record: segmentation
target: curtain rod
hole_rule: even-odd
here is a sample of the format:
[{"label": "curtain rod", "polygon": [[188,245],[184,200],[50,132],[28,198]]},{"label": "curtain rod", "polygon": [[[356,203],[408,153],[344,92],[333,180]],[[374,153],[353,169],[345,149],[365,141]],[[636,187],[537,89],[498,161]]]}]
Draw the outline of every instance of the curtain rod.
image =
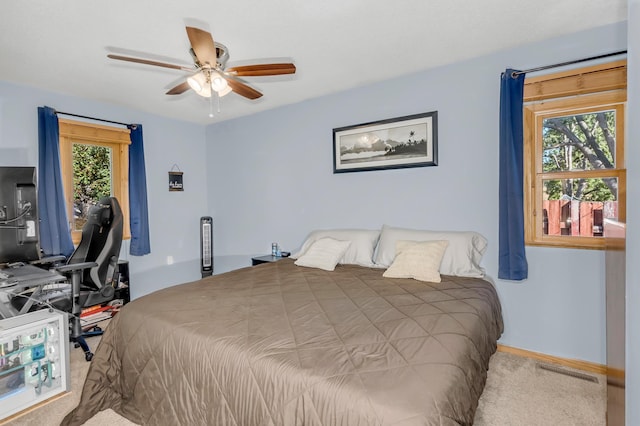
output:
[{"label": "curtain rod", "polygon": [[114,121],[98,118],[87,116],[70,113],[58,111],[54,111],[58,115],[64,115],[82,118],[87,119],[104,122],[121,125],[126,127],[130,127],[134,129],[137,127],[135,124],[130,124]]},{"label": "curtain rod", "polygon": [[598,59],[625,54],[627,53],[627,49],[619,51],[601,55],[570,61],[565,62],[551,65],[543,66],[522,71],[516,71],[512,72],[512,78],[514,78],[518,75],[533,72],[569,65]]}]

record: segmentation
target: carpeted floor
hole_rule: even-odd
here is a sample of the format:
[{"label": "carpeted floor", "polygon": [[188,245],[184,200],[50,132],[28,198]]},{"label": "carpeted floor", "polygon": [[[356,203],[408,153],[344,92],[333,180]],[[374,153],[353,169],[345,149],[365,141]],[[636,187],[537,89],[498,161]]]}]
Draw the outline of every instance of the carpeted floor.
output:
[{"label": "carpeted floor", "polygon": [[[591,382],[539,368],[534,360],[505,353],[496,353],[491,360],[487,383],[479,404],[474,424],[478,426],[566,426],[570,425],[593,426],[605,425],[606,397],[606,378],[597,374],[598,383]],[[71,347],[70,352],[71,368],[71,392],[60,398],[9,422],[13,426],[39,426],[58,425],[66,413],[77,405],[82,387],[89,365],[84,359],[82,351]],[[107,409],[93,417],[84,425],[91,426],[122,426],[135,424]],[[95,349],[100,338],[96,337],[89,339],[90,346]]]},{"label": "carpeted floor", "polygon": [[[597,383],[543,369],[537,366],[537,361],[505,353],[499,352],[492,356],[487,382],[476,413],[474,425],[481,426],[567,426],[571,425],[582,426],[606,426],[606,376],[589,373],[586,375],[597,378]],[[586,373],[562,367],[566,370],[586,374]]]}]

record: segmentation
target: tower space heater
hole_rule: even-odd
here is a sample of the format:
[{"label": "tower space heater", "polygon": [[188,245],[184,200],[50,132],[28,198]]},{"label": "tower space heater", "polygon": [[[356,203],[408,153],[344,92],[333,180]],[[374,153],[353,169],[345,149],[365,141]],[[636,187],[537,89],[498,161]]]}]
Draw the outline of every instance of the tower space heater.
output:
[{"label": "tower space heater", "polygon": [[200,218],[200,262],[202,278],[213,275],[213,228],[212,218],[208,216]]}]

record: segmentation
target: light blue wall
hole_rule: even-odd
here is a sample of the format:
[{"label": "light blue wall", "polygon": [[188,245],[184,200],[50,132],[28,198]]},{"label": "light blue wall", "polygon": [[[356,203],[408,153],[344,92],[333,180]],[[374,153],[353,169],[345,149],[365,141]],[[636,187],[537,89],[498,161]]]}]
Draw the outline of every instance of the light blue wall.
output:
[{"label": "light blue wall", "polygon": [[[130,123],[139,123],[143,124],[149,207],[150,211],[151,254],[143,257],[129,256],[128,251],[128,240],[123,246],[121,257],[129,260],[132,298],[165,286],[199,278],[199,218],[207,213],[206,162],[202,154],[204,150],[205,130],[204,126],[186,123],[120,107],[66,96],[37,89],[0,82],[0,165],[37,165],[37,147],[38,139],[37,107],[46,105],[62,111]],[[175,162],[184,173],[185,192],[168,192],[168,172]],[[171,256],[175,264],[170,268]]]},{"label": "light blue wall", "polygon": [[626,405],[626,425],[640,425],[640,363],[640,298],[640,243],[640,171],[640,119],[640,54],[640,0],[628,0],[628,7],[628,110],[627,119],[628,127],[626,151],[627,167],[628,171],[627,206],[627,265],[626,274],[627,280],[626,329],[627,336],[626,343],[626,366],[627,382]]},{"label": "light blue wall", "polygon": [[[215,253],[226,267],[248,266],[251,254],[268,253],[274,240],[290,251],[300,246],[307,233],[317,228],[346,227],[379,228],[384,224],[425,229],[476,230],[489,238],[489,247],[483,262],[490,276],[497,277],[498,205],[498,135],[499,75],[507,67],[528,68],[625,49],[627,42],[626,24],[622,23],[411,75],[254,115],[209,126],[207,130],[207,151],[210,213],[214,218]],[[601,251],[537,248],[527,248],[531,277],[523,283],[496,281],[504,309],[505,329],[503,344],[563,357],[605,364],[604,289],[604,256]],[[332,174],[332,128],[438,110],[438,135],[439,165],[435,167],[339,174]]]}]

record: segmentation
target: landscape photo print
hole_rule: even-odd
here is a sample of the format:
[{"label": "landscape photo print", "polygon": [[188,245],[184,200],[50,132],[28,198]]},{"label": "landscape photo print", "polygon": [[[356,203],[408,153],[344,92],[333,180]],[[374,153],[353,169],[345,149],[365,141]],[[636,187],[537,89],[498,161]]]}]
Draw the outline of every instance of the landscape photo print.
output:
[{"label": "landscape photo print", "polygon": [[403,168],[433,166],[437,166],[437,111],[424,113],[333,129],[333,143],[334,173]]}]

